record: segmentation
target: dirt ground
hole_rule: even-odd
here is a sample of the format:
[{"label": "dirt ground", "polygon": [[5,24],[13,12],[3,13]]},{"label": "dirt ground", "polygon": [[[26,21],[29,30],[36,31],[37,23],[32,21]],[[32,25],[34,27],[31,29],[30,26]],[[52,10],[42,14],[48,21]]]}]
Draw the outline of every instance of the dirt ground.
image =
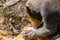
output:
[{"label": "dirt ground", "polygon": [[[31,23],[26,19],[30,19],[29,18],[26,13],[26,11],[25,4],[27,0],[21,0],[20,2],[16,3],[16,4],[11,6],[4,9],[4,8],[1,7],[3,6],[0,6],[0,32],[1,30],[0,35],[5,37],[12,38],[16,37],[21,31],[22,28],[29,23]],[[0,5],[2,5],[4,3],[7,1],[10,1],[8,0],[0,0]],[[1,39],[2,40],[2,36]]]}]

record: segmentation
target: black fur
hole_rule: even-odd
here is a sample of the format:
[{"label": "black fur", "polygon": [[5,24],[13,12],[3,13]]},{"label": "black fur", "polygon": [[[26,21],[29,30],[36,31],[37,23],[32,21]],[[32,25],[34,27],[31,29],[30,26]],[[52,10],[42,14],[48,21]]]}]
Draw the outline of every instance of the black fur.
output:
[{"label": "black fur", "polygon": [[[43,27],[46,27],[50,31],[51,34],[53,34],[53,33],[57,32],[58,26],[60,24],[60,0],[33,0],[33,2],[31,0],[30,1],[28,0],[27,2],[29,1],[29,3],[27,3],[26,8],[27,8],[27,11],[30,16],[37,19],[37,20],[44,20],[44,24],[43,24]],[[28,4],[31,4],[32,6],[29,7],[29,5]],[[46,31],[46,30],[42,30],[42,31]],[[37,9],[35,7],[37,7]],[[37,6],[34,6],[37,5]],[[39,10],[36,10],[39,9]],[[34,2],[35,2],[35,3]],[[38,5],[39,4],[39,5]],[[28,6],[27,5],[28,5]],[[38,12],[37,12],[38,11]]]}]

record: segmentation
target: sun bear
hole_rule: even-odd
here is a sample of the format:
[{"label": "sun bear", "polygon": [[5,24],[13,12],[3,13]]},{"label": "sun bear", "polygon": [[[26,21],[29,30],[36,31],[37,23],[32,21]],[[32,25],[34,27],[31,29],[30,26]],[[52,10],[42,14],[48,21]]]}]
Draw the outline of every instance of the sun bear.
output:
[{"label": "sun bear", "polygon": [[[37,27],[39,26],[40,28],[35,29],[33,30],[27,30],[22,34],[24,34],[24,38],[25,37],[31,38],[35,36],[35,35],[45,37],[49,35],[53,34],[57,31],[58,27],[58,26],[60,23],[60,0],[28,0],[26,4],[26,7],[28,15],[29,15],[32,26]],[[4,7],[9,6],[15,3],[20,0],[13,0],[15,1],[12,0],[8,2],[7,2],[4,4],[3,5]],[[43,24],[41,28],[40,25],[41,25],[42,22],[40,21],[43,21]],[[12,1],[12,4],[11,3]],[[40,22],[41,22],[41,23],[40,23]]]},{"label": "sun bear", "polygon": [[[37,29],[34,30],[27,30],[23,33],[24,34],[24,37],[33,38],[36,35],[36,36],[46,37],[47,36],[55,33],[57,30],[59,24],[60,24],[60,0],[28,0],[26,4],[26,9],[27,9],[27,12],[31,19],[32,18],[32,20],[35,20],[35,24],[33,24],[34,23],[34,21],[33,22],[32,25],[34,25],[37,24],[36,26],[38,26],[39,23],[38,22],[41,22],[41,20],[43,20],[43,26]],[[38,23],[38,24],[37,23]]]}]

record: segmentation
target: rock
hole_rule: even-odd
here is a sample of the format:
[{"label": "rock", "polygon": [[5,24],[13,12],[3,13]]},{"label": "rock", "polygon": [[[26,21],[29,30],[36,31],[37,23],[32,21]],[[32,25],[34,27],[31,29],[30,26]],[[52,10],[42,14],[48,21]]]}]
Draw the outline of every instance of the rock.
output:
[{"label": "rock", "polygon": [[4,37],[0,36],[0,40],[4,39],[2,38]]},{"label": "rock", "polygon": [[0,34],[6,36],[8,36],[10,33],[9,32],[0,30]]},{"label": "rock", "polygon": [[26,40],[23,38],[23,34],[19,34],[16,38],[13,39],[15,40]]},{"label": "rock", "polygon": [[2,14],[0,14],[0,23],[3,23],[4,22],[4,18]]},{"label": "rock", "polygon": [[10,37],[4,36],[0,35],[0,40],[14,40]]},{"label": "rock", "polygon": [[12,38],[4,37],[3,36],[3,40],[14,40]]}]

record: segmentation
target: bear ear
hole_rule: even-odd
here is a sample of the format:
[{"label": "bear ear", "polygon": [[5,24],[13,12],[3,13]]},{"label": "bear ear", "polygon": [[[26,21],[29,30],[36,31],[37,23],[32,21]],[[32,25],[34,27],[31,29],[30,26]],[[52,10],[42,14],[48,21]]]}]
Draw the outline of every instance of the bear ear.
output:
[{"label": "bear ear", "polygon": [[32,5],[28,0],[25,6],[31,9],[32,9]]}]

